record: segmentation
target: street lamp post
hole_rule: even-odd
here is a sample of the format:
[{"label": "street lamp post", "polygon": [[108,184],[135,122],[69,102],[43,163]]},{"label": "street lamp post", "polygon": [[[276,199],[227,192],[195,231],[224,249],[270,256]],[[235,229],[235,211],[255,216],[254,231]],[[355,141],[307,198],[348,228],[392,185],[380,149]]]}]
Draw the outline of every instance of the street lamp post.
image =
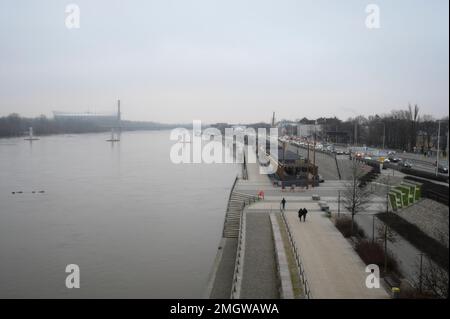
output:
[{"label": "street lamp post", "polygon": [[373,217],[372,232],[372,243],[376,242],[375,241],[375,214],[373,214],[372,217]]},{"label": "street lamp post", "polygon": [[310,179],[309,181],[310,169],[310,147],[309,140],[307,137],[307,184],[306,188],[309,189],[309,185]]},{"label": "street lamp post", "polygon": [[440,158],[439,160],[440,150],[440,135],[441,121],[438,121],[438,132],[437,149],[436,166],[436,176],[438,176],[439,168],[439,164]]},{"label": "street lamp post", "polygon": [[341,190],[338,190],[338,219],[340,216],[340,202],[341,194]]},{"label": "street lamp post", "polygon": [[423,279],[423,253],[420,253],[420,262],[419,279],[419,292],[422,293]]},{"label": "street lamp post", "polygon": [[[388,236],[388,230],[389,232],[388,224],[389,223],[385,222],[384,237],[384,273],[388,272],[387,271],[388,261],[388,250],[387,246]],[[390,189],[389,178],[388,181],[386,196],[386,212],[388,215],[389,211],[389,194],[391,187]]]},{"label": "street lamp post", "polygon": [[316,187],[315,186],[316,178],[316,129],[317,121],[315,121],[314,128],[314,142],[313,159],[313,179],[312,188]]}]

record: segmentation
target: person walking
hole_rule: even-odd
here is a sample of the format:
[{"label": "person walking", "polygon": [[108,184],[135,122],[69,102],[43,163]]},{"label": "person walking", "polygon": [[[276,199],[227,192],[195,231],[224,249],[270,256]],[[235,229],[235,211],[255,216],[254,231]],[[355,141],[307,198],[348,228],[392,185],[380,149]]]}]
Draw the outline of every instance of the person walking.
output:
[{"label": "person walking", "polygon": [[281,201],[282,212],[283,211],[285,211],[286,199],[283,197]]},{"label": "person walking", "polygon": [[303,209],[301,209],[303,208],[299,209],[298,214],[299,220],[301,223],[301,219],[303,214]]},{"label": "person walking", "polygon": [[306,218],[306,216],[308,212],[306,208],[304,208],[303,213],[303,222],[305,222]]}]

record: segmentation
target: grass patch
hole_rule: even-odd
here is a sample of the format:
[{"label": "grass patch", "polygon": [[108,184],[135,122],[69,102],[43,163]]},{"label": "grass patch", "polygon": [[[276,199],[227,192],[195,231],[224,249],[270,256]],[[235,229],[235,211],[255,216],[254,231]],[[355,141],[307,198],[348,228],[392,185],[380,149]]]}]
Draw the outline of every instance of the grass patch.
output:
[{"label": "grass patch", "polygon": [[428,255],[436,264],[447,270],[449,269],[449,253],[448,248],[437,240],[429,236],[415,225],[408,222],[399,216],[393,213],[380,213],[376,216],[385,223],[401,236],[408,241],[420,251],[422,251]]},{"label": "grass patch", "polygon": [[302,288],[302,285],[297,266],[296,261],[293,250],[290,243],[288,234],[283,220],[280,214],[277,212],[276,217],[278,222],[281,235],[285,251],[289,269],[291,279],[293,288],[294,297],[298,299],[304,297],[304,292]]}]

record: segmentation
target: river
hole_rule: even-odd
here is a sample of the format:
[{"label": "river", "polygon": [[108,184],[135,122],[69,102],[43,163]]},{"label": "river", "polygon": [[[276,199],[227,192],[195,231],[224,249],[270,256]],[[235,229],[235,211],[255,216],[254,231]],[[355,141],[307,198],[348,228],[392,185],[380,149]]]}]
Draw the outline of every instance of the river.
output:
[{"label": "river", "polygon": [[[0,298],[199,298],[203,295],[220,239],[229,190],[239,169],[237,164],[173,164],[169,159],[170,149],[174,142],[169,140],[169,131],[123,132],[120,143],[107,143],[108,133],[46,136],[32,142],[20,138],[0,139]],[[69,263],[80,267],[80,289],[68,289],[64,283],[68,275],[64,270]]]}]

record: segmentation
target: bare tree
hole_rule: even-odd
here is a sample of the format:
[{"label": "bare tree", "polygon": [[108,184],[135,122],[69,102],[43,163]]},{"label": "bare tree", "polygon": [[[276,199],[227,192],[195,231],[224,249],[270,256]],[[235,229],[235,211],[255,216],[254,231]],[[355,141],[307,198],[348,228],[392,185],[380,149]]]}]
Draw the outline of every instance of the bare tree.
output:
[{"label": "bare tree", "polygon": [[[415,286],[421,295],[430,295],[435,298],[448,298],[449,286],[449,269],[440,266],[434,262],[427,256],[422,254],[419,261],[416,265],[417,270],[416,271]],[[448,246],[449,230],[449,221],[446,219],[443,226],[435,231],[439,241]]]},{"label": "bare tree", "polygon": [[352,237],[354,234],[354,216],[358,213],[366,209],[370,202],[373,193],[371,189],[362,184],[362,179],[365,173],[359,163],[354,160],[351,167],[351,180],[346,183],[342,194],[343,200],[343,205],[351,214],[352,223],[351,226],[351,231]]},{"label": "bare tree", "polygon": [[441,267],[435,263],[426,255],[422,255],[420,262],[417,262],[416,269],[416,277],[414,280],[414,284],[416,288],[420,295],[430,296],[436,298],[448,298],[449,282],[449,274],[448,270]]},{"label": "bare tree", "polygon": [[417,125],[419,118],[419,108],[417,104],[412,107],[409,103],[407,113],[406,111],[408,121],[410,122],[409,137],[409,148],[411,149],[416,146],[417,126]]}]

